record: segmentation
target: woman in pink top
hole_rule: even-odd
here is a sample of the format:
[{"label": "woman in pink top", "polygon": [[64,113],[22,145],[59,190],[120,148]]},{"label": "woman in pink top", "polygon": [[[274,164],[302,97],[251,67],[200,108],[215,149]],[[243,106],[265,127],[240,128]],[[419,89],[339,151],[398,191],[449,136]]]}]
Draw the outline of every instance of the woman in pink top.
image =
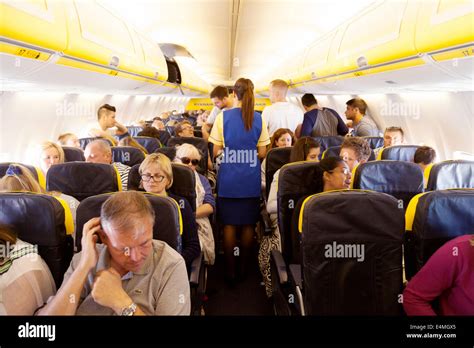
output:
[{"label": "woman in pink top", "polygon": [[[404,292],[403,306],[408,316],[420,315],[424,316],[437,315],[474,315],[474,234],[458,237],[448,242],[436,251],[422,268],[409,282]],[[435,311],[432,306],[432,302],[436,299],[439,299],[439,310]]]}]

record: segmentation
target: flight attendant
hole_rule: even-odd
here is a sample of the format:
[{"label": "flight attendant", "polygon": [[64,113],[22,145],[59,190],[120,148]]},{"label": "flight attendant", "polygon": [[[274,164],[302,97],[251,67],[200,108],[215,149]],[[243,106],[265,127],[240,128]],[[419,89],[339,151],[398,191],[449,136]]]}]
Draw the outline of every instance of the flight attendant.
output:
[{"label": "flight attendant", "polygon": [[[260,192],[261,188],[260,160],[266,156],[266,147],[270,142],[266,124],[260,114],[254,111],[254,85],[250,79],[240,78],[235,83],[233,93],[236,107],[219,114],[216,119],[209,140],[214,146],[214,157],[223,149],[222,162],[218,171],[217,186],[217,202],[218,218],[224,229],[224,252],[226,261],[227,279],[231,286],[236,283],[236,258],[240,260],[239,276],[244,277],[246,273],[256,223],[259,217]],[[240,238],[241,246],[237,247],[237,231],[241,233]]]}]

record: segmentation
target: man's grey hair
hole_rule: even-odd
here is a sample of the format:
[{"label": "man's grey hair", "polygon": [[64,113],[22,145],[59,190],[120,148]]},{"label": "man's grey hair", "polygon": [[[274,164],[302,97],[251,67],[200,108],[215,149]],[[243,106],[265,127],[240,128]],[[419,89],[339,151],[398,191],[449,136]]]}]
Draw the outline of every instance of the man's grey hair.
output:
[{"label": "man's grey hair", "polygon": [[128,191],[124,192],[119,192],[114,194],[105,201],[101,209],[101,222],[103,227],[110,231],[113,225],[114,230],[127,231],[135,233],[142,230],[144,220],[151,219],[153,225],[154,224],[155,218],[155,213],[149,201],[145,196],[145,194],[135,191]]},{"label": "man's grey hair", "polygon": [[101,152],[111,154],[112,152],[112,150],[110,144],[105,140],[98,139],[93,141],[88,144],[87,144],[86,148],[89,147],[94,146],[94,145],[98,147],[99,148]]}]

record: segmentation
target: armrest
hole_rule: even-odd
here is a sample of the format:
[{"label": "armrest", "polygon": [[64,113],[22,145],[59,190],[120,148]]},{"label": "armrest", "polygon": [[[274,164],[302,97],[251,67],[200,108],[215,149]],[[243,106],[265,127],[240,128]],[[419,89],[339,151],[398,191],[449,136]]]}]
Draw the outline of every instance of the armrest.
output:
[{"label": "armrest", "polygon": [[280,251],[274,249],[274,250],[271,251],[271,258],[276,268],[276,270],[280,284],[284,284],[288,282],[288,276],[286,264]]},{"label": "armrest", "polygon": [[272,232],[272,224],[270,216],[266,210],[265,205],[261,211],[261,215],[260,213],[263,230],[263,235],[266,236],[270,235]]},{"label": "armrest", "polygon": [[299,264],[290,264],[289,266],[289,270],[291,278],[294,282],[295,286],[298,286],[301,290],[302,288],[302,274],[301,265]]},{"label": "armrest", "polygon": [[198,257],[197,257],[192,261],[191,268],[191,273],[189,276],[189,281],[191,286],[198,286],[199,281],[199,277],[201,269],[203,256],[201,252]]}]

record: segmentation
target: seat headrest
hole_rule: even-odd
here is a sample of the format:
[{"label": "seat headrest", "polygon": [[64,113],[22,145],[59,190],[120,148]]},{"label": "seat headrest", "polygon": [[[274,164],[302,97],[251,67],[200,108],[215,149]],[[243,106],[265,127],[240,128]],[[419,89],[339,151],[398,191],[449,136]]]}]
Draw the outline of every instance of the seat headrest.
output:
[{"label": "seat headrest", "polygon": [[128,133],[133,137],[137,136],[138,133],[142,131],[143,131],[143,127],[139,126],[127,126]]},{"label": "seat headrest", "polygon": [[406,230],[415,232],[421,239],[454,238],[461,235],[474,233],[474,189],[448,189],[428,192],[415,196],[412,200],[406,213]]},{"label": "seat headrest", "polygon": [[39,253],[48,266],[53,276],[57,287],[61,284],[64,274],[68,267],[73,254],[73,246],[71,234],[73,233],[74,226],[71,212],[66,202],[50,195],[25,192],[19,192],[17,193],[0,193],[0,222],[6,224],[11,225],[18,234],[20,239],[31,244],[38,246]]},{"label": "seat headrest", "polygon": [[20,163],[12,162],[2,162],[4,163],[0,163],[0,177],[1,179],[5,175],[8,168],[11,164],[19,164],[25,167],[30,170],[30,171],[34,177],[39,183],[41,187],[46,188],[46,181],[43,173],[41,169],[37,167],[30,165]]},{"label": "seat headrest", "polygon": [[149,154],[153,153],[162,146],[159,140],[153,137],[141,136],[136,136],[132,138],[135,140],[142,146],[146,149]]},{"label": "seat headrest", "polygon": [[385,138],[381,137],[365,136],[361,137],[361,138],[366,140],[369,144],[372,150],[377,149],[375,148],[380,148],[384,146],[384,139]]},{"label": "seat headrest", "polygon": [[201,174],[205,174],[207,171],[208,148],[208,142],[202,138],[188,137],[173,137],[168,140],[167,146],[171,147],[175,147],[185,143],[190,144],[196,147],[200,152],[202,157],[199,165],[198,170]]},{"label": "seat headrest", "polygon": [[427,190],[440,190],[454,188],[474,188],[474,161],[460,160],[450,160],[434,164],[433,166],[427,168],[429,171],[428,175]]},{"label": "seat headrest", "polygon": [[83,150],[75,147],[62,146],[62,148],[64,152],[65,157],[64,161],[66,162],[81,161],[85,161],[84,152]]},{"label": "seat headrest", "polygon": [[[153,239],[164,241],[177,251],[181,252],[182,219],[178,203],[169,197],[165,197],[143,192],[151,204],[155,212],[155,223],[153,229]],[[81,244],[82,232],[84,224],[92,218],[99,217],[102,205],[112,194],[103,194],[89,197],[81,202],[77,210],[76,221],[76,245],[79,251],[82,247]]]},{"label": "seat headrest", "polygon": [[340,136],[320,136],[314,138],[321,144],[320,155],[321,158],[322,154],[327,148],[335,146],[339,146],[343,143],[344,139],[344,137]]},{"label": "seat headrest", "polygon": [[392,146],[382,149],[379,153],[379,158],[376,159],[389,160],[405,161],[414,162],[414,155],[416,151],[420,146],[416,145],[395,145],[397,146]]},{"label": "seat headrest", "polygon": [[145,154],[139,149],[134,147],[128,146],[115,146],[111,148],[112,152],[112,162],[119,162],[123,164],[128,166],[132,166],[136,164],[140,164],[145,158]]},{"label": "seat headrest", "polygon": [[176,148],[174,147],[162,147],[158,149],[157,148],[156,153],[161,153],[165,155],[172,161],[175,159],[176,155]]},{"label": "seat headrest", "polygon": [[302,162],[296,162],[287,164],[281,167],[278,180],[278,196],[290,194],[308,194],[317,192],[321,192],[323,187],[322,170],[317,162],[309,162],[306,161]]},{"label": "seat headrest", "polygon": [[[189,203],[193,211],[196,211],[196,191],[195,189],[196,181],[194,172],[187,166],[177,163],[172,163],[173,180],[173,184],[168,191],[178,196],[185,198]],[[139,173],[139,165],[135,165],[130,169],[128,181],[128,190],[139,190],[143,191],[143,189],[139,188],[141,179]]]},{"label": "seat headrest", "polygon": [[80,147],[84,150],[89,143],[96,140],[101,140],[106,141],[110,146],[114,146],[113,145],[109,139],[98,137],[88,137],[86,138],[81,138],[79,139],[80,145]]},{"label": "seat headrest", "polygon": [[324,242],[349,237],[354,240],[364,241],[383,240],[402,241],[404,232],[404,210],[399,207],[397,199],[387,194],[371,191],[344,190],[325,192],[308,197],[303,204],[299,218],[299,231],[303,232],[302,239],[307,242]]},{"label": "seat headrest", "polygon": [[354,189],[371,190],[386,193],[404,201],[404,206],[407,207],[410,199],[417,194],[423,192],[423,173],[418,165],[410,162],[402,161],[393,161],[384,160],[380,161],[374,161],[361,164],[356,167],[355,174],[352,183]]},{"label": "seat headrest", "polygon": [[119,176],[114,166],[106,164],[102,164],[85,162],[69,162],[53,165],[48,171],[46,181],[46,187],[48,191],[58,191],[74,197],[80,201],[88,197],[98,194],[117,191],[121,185]]},{"label": "seat headrest", "polygon": [[265,178],[266,180],[266,196],[268,197],[271,185],[275,172],[281,168],[285,164],[289,163],[292,147],[285,147],[283,148],[276,148],[272,149],[267,153],[266,158]]}]

